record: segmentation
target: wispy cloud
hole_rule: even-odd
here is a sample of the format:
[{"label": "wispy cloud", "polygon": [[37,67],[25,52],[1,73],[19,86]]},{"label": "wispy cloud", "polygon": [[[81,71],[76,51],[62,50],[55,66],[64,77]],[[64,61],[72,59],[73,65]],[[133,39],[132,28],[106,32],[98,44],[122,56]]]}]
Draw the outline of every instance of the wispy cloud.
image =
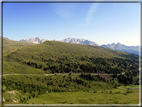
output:
[{"label": "wispy cloud", "polygon": [[68,18],[67,19],[71,17],[72,15],[73,10],[75,5],[70,3],[56,3],[51,5],[50,5],[53,11],[54,12],[60,16],[64,18]]},{"label": "wispy cloud", "polygon": [[94,13],[96,12],[98,7],[100,4],[101,3],[95,3],[91,4],[91,5],[86,15],[86,23],[89,24],[90,24],[93,14]]}]

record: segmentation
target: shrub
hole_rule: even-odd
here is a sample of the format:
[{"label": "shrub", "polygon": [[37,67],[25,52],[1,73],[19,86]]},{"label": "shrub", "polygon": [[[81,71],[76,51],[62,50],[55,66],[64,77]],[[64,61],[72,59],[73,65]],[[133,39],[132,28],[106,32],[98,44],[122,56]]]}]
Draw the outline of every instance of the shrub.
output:
[{"label": "shrub", "polygon": [[122,93],[125,95],[127,95],[127,93]]},{"label": "shrub", "polygon": [[69,77],[71,74],[72,73],[69,73]]},{"label": "shrub", "polygon": [[97,93],[97,91],[94,91],[94,93]]},{"label": "shrub", "polygon": [[126,93],[132,93],[132,90],[127,90]]},{"label": "shrub", "polygon": [[4,100],[7,102],[9,102],[9,99]]},{"label": "shrub", "polygon": [[120,92],[115,92],[115,94],[119,94],[121,92],[119,91]]}]

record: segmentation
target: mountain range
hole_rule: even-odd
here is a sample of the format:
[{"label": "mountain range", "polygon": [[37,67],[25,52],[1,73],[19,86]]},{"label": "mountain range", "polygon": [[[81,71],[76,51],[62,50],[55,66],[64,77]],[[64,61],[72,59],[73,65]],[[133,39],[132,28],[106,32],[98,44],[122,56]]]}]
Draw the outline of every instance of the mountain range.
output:
[{"label": "mountain range", "polygon": [[74,44],[83,44],[90,45],[99,46],[99,45],[92,41],[91,41],[84,39],[78,39],[72,38],[68,37],[70,38],[65,39],[59,42],[62,42]]},{"label": "mountain range", "polygon": [[104,47],[110,49],[121,51],[123,51],[136,54],[139,55],[139,48],[141,47],[137,46],[127,46],[123,44],[117,43],[118,44],[112,43],[113,44],[101,45],[101,47]]},{"label": "mountain range", "polygon": [[41,39],[38,37],[37,36],[34,40],[34,38],[26,39],[22,39],[19,41],[26,42],[37,44],[43,43],[44,42],[49,40]]},{"label": "mountain range", "polygon": [[[139,55],[139,48],[141,47],[137,46],[127,46],[123,44],[119,43],[115,44],[116,43],[111,43],[113,44],[102,45],[99,47],[102,47],[114,50],[128,52],[129,53],[133,53]],[[69,38],[59,41],[62,42],[73,44],[83,44],[90,45],[99,46],[96,42],[95,44],[95,42],[84,39],[80,39],[70,38],[69,36]],[[34,40],[34,38],[26,39],[22,39],[19,41],[26,42],[37,44],[43,43],[44,42],[49,40],[41,39],[38,37],[37,36]]]}]

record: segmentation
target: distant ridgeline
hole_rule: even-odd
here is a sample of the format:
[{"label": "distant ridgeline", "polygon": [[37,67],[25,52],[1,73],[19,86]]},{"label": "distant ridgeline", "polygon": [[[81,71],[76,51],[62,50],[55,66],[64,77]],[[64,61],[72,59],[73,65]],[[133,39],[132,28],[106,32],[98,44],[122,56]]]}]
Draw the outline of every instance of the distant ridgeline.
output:
[{"label": "distant ridgeline", "polygon": [[30,40],[26,39],[22,39],[19,41],[26,42],[37,44],[43,43],[44,42],[49,40],[41,39],[38,37],[34,38],[36,39],[32,38],[28,39]]},{"label": "distant ridgeline", "polygon": [[[102,47],[115,50],[127,52],[132,53],[139,55],[139,48],[141,47],[137,46],[128,46],[118,43],[117,44],[113,43],[112,44],[102,45],[100,46]],[[59,42],[62,42],[74,44],[84,44],[88,45],[99,46],[98,44],[92,41],[91,41],[84,39],[78,39],[72,38],[69,38],[65,39]],[[26,39],[22,39],[19,41],[33,43],[38,44],[42,43],[46,41],[47,41],[49,40],[41,39],[38,37],[37,36],[34,40],[34,38]]]},{"label": "distant ridgeline", "polygon": [[[34,72],[35,69],[43,73],[67,73],[71,72],[78,73],[84,72],[85,73],[94,73],[101,72],[117,74],[123,73],[129,71],[133,71],[138,72],[139,68],[139,56],[134,54],[127,53],[125,52],[112,50],[105,48],[102,47],[89,45],[73,44],[66,43],[54,41],[47,41],[45,42],[40,44],[32,45],[25,46],[14,51],[10,53],[6,56],[4,58],[5,64],[4,62],[3,72],[14,72],[16,71],[17,73],[22,72],[20,73],[29,72]],[[28,68],[26,67],[34,68],[30,70],[24,70],[23,72],[23,68]],[[8,66],[15,70],[11,71],[8,68]],[[15,68],[16,65],[17,67],[19,63],[19,68]],[[21,69],[20,66],[21,66],[23,67]]]},{"label": "distant ridgeline", "polygon": [[118,43],[117,44],[113,43],[111,44],[105,45],[101,45],[101,47],[104,47],[110,49],[121,51],[132,53],[139,55],[139,50],[140,46],[126,46],[122,44]]}]

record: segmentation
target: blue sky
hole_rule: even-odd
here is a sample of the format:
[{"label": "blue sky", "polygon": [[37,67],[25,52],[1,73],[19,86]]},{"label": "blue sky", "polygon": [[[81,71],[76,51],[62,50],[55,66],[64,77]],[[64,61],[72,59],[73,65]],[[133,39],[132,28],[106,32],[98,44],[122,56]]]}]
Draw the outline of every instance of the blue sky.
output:
[{"label": "blue sky", "polygon": [[88,40],[93,41],[100,45],[104,44],[113,43],[119,43],[117,42],[130,46],[135,46],[140,44],[140,4],[138,3],[3,3],[3,37],[6,37],[10,39],[19,41],[21,39],[25,39],[34,38],[38,37],[42,39],[54,40],[62,40],[68,38],[68,37],[75,38],[87,39]]}]

